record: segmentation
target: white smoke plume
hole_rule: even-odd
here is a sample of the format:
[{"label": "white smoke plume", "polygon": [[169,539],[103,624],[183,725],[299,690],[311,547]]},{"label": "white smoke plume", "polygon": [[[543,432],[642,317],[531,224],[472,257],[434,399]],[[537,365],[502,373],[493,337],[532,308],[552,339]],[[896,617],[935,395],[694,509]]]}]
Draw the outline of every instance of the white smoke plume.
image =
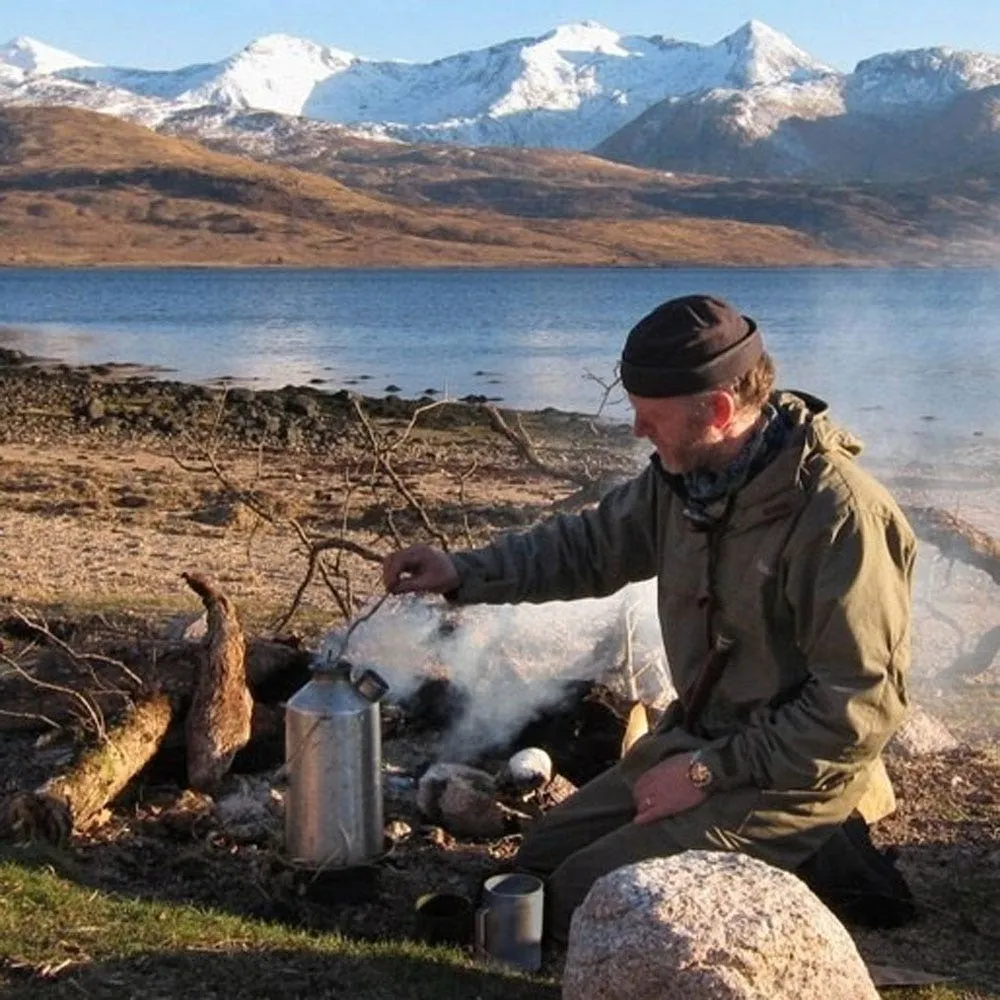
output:
[{"label": "white smoke plume", "polygon": [[[465,709],[442,740],[441,755],[453,761],[469,760],[490,747],[506,744],[539,710],[558,701],[568,680],[601,680],[649,703],[663,704],[673,696],[665,666],[655,603],[655,584],[651,581],[627,587],[609,598],[540,604],[452,607],[442,599],[394,598],[353,631],[345,655],[357,669],[372,667],[389,682],[391,700],[406,700],[426,678],[445,677],[468,697]],[[343,631],[328,634],[320,650],[321,657],[337,652],[342,645]],[[632,670],[621,668],[628,661]]]}]

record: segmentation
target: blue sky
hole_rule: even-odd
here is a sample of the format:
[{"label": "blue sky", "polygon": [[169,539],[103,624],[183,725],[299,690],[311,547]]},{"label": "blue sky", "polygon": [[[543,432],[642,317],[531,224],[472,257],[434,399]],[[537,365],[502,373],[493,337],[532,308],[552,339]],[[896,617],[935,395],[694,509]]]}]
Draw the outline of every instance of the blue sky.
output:
[{"label": "blue sky", "polygon": [[170,69],[190,63],[222,59],[258,36],[279,31],[302,36],[364,56],[424,61],[520,36],[541,34],[558,24],[592,18],[625,34],[659,34],[702,43],[715,41],[753,17],[785,33],[814,56],[841,69],[851,69],[860,58],[884,51],[938,45],[1000,53],[1000,2],[989,0],[843,0],[822,4],[799,0],[726,0],[699,4],[655,2],[651,0],[356,0],[352,4],[331,0],[105,0],[0,0],[0,44],[18,35],[28,35],[96,62]]}]

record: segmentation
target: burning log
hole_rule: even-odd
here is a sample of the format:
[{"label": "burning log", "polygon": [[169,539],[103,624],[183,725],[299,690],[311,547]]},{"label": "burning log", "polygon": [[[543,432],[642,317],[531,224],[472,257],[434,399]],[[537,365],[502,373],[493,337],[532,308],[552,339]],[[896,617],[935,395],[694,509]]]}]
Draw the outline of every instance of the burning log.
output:
[{"label": "burning log", "polygon": [[919,539],[936,547],[949,559],[956,559],[987,573],[995,584],[1000,584],[1000,542],[957,516],[935,507],[904,506],[904,512]]},{"label": "burning log", "polygon": [[246,683],[246,642],[235,608],[229,599],[203,576],[184,573],[183,578],[205,604],[208,619],[207,652],[203,669],[196,675],[194,695],[185,726],[187,753],[188,784],[194,789],[208,791],[215,787],[228,770],[236,753],[250,740],[253,700]]},{"label": "burning log", "polygon": [[131,779],[143,769],[156,753],[173,720],[174,710],[170,697],[159,692],[139,701],[116,726],[111,729],[100,744],[82,754],[67,772],[52,779],[33,792],[20,793],[9,798],[0,810],[0,836],[18,840],[44,839],[56,843],[63,843],[73,831],[86,828],[109,802],[123,791]]}]

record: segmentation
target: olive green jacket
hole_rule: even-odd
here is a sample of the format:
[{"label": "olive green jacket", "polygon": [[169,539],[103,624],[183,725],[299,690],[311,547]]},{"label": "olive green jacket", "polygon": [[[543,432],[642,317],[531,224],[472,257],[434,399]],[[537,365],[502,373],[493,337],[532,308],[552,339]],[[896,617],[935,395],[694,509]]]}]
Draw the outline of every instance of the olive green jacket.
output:
[{"label": "olive green jacket", "polygon": [[[489,547],[453,556],[461,582],[454,596],[460,603],[539,602],[608,595],[630,582],[657,578],[659,619],[673,681],[679,696],[654,734],[638,742],[622,767],[633,778],[669,753],[699,747],[716,776],[716,790],[761,789],[773,794],[756,806],[799,812],[805,826],[845,819],[861,797],[882,747],[904,718],[907,702],[905,675],[909,664],[910,600],[916,540],[891,495],[854,462],[861,443],[827,419],[826,404],[805,394],[780,393],[775,399],[794,424],[781,450],[759,474],[713,512],[721,521],[714,530],[696,530],[682,512],[684,506],[655,457],[640,475],[606,495],[598,505],[577,515],[558,516],[526,532],[503,537]],[[684,701],[719,637],[732,644],[725,668],[691,732],[682,725]]]}]

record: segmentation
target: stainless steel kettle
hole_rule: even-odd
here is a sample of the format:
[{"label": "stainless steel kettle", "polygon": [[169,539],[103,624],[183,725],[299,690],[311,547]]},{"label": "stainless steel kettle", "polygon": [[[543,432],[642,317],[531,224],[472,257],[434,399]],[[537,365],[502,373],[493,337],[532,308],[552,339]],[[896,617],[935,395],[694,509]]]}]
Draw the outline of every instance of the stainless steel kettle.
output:
[{"label": "stainless steel kettle", "polygon": [[388,685],[374,670],[365,670],[356,681],[352,679],[352,665],[345,659],[315,663],[312,679],[289,700],[286,707],[286,769],[289,781],[285,798],[286,854],[293,862],[307,867],[326,870],[361,865],[383,853],[383,805],[381,763],[380,700],[388,690]]}]

